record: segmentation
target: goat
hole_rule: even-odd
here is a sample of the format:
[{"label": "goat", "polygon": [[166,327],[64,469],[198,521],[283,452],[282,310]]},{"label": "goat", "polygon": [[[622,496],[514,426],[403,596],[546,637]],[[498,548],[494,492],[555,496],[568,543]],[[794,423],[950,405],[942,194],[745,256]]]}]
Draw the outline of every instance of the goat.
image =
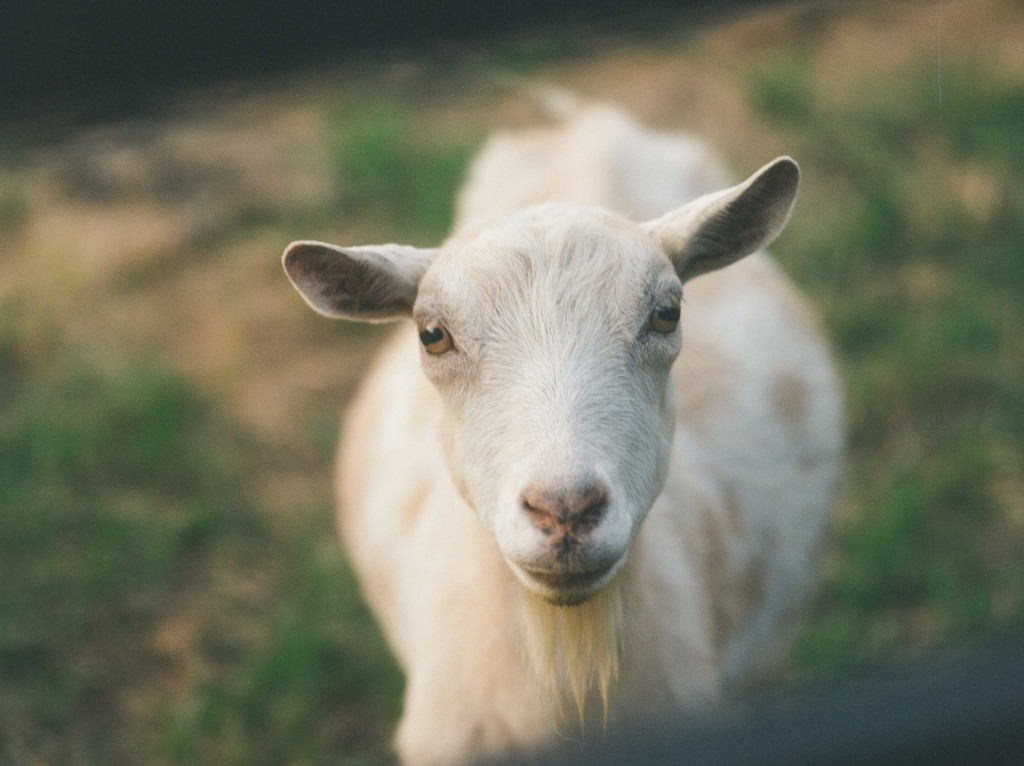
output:
[{"label": "goat", "polygon": [[330,317],[367,321],[407,319],[383,350],[346,415],[337,473],[340,531],[364,593],[408,679],[395,745],[404,764],[453,764],[540,745],[577,726],[559,710],[574,702],[587,728],[660,713],[696,714],[769,673],[781,655],[790,626],[813,585],[840,461],[842,428],[837,375],[813,313],[763,249],[788,221],[800,180],[796,162],[782,156],[732,188],[713,151],[694,139],[649,131],[612,106],[586,106],[557,125],[494,136],[475,159],[458,202],[454,234],[436,249],[385,244],[345,248],[314,241],[293,242],[282,258],[287,275],[313,310]]}]

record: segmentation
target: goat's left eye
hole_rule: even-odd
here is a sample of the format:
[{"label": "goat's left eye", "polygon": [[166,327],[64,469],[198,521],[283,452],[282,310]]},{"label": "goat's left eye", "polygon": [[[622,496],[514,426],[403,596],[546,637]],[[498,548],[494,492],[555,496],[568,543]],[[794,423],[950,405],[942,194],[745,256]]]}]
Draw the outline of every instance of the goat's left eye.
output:
[{"label": "goat's left eye", "polygon": [[434,326],[436,327],[422,329],[419,333],[420,342],[427,353],[435,356],[443,354],[451,350],[454,346],[452,339],[447,329],[442,326]]},{"label": "goat's left eye", "polygon": [[650,327],[652,331],[663,334],[668,334],[674,331],[678,324],[680,317],[680,311],[679,307],[669,306],[656,308],[650,315]]}]

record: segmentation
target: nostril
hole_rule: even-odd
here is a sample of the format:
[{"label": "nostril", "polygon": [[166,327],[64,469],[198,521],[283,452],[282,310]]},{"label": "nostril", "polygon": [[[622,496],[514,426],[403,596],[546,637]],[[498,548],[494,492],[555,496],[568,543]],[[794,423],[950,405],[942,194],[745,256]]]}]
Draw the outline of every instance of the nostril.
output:
[{"label": "nostril", "polygon": [[540,487],[530,487],[523,494],[521,498],[521,505],[536,528],[546,535],[551,535],[558,531],[565,531],[566,514],[563,506],[558,500],[556,495]]},{"label": "nostril", "polygon": [[594,513],[602,510],[607,506],[609,493],[606,487],[598,482],[579,486],[576,491],[570,495],[569,506],[574,514]]},{"label": "nostril", "polygon": [[597,481],[567,482],[548,485],[542,484],[529,486],[521,495],[521,505],[535,526],[546,535],[570,533],[574,535],[586,534],[596,527],[603,516],[608,505],[610,493],[606,485]]},{"label": "nostril", "polygon": [[590,484],[581,486],[571,496],[570,502],[573,534],[584,535],[592,531],[602,519],[608,505],[609,497],[608,489],[602,484],[595,482]]}]

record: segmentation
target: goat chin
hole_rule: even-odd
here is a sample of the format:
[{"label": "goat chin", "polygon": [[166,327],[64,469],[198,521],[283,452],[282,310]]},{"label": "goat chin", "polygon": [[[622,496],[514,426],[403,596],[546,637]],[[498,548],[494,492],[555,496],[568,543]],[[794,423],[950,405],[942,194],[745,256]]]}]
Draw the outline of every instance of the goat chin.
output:
[{"label": "goat chin", "polygon": [[617,578],[582,603],[571,605],[557,605],[523,586],[519,587],[523,633],[527,658],[559,716],[564,718],[568,703],[576,707],[582,727],[587,701],[593,689],[600,698],[605,722],[607,721],[609,693],[618,676],[620,642],[623,620],[623,608],[620,585]]}]

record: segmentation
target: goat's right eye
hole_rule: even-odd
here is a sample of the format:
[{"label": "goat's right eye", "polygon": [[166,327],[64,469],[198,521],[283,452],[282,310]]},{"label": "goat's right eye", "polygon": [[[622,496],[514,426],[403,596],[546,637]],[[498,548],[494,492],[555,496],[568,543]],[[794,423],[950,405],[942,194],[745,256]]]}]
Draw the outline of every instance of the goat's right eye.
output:
[{"label": "goat's right eye", "polygon": [[428,354],[435,355],[441,355],[453,349],[454,345],[451,337],[448,331],[442,326],[423,328],[419,333],[419,339],[424,349]]}]

